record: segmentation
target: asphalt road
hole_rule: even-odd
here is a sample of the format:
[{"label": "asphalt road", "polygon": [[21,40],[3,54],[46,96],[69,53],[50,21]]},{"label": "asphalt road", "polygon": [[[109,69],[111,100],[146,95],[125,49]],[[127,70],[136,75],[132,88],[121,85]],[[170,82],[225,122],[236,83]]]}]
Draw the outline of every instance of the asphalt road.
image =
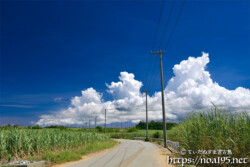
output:
[{"label": "asphalt road", "polygon": [[134,140],[130,140],[118,139],[121,143],[120,145],[115,147],[115,148],[102,152],[89,156],[80,161],[75,162],[63,165],[61,166],[66,167],[165,167],[166,165],[166,155],[164,156],[163,154],[166,150],[152,143],[148,142]]}]

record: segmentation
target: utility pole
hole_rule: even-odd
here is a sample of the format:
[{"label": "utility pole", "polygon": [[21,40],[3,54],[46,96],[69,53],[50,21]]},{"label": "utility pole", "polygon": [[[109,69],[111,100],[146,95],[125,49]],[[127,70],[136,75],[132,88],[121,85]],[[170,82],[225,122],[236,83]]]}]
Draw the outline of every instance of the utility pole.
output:
[{"label": "utility pole", "polygon": [[151,51],[151,54],[155,54],[159,55],[160,63],[161,79],[161,86],[162,102],[162,106],[163,122],[163,127],[164,143],[164,147],[167,148],[166,141],[167,141],[166,130],[166,125],[165,110],[165,104],[164,100],[165,102],[164,95],[164,90],[163,75],[162,59],[162,54],[163,54],[166,52],[164,51],[158,50],[160,51],[154,52]]},{"label": "utility pole", "polygon": [[90,124],[91,120],[89,118],[89,133],[90,131]]},{"label": "utility pole", "polygon": [[148,111],[147,100],[147,96],[148,92],[151,92],[148,90],[144,90],[143,92],[145,93],[146,97],[146,139],[148,139]]},{"label": "utility pole", "polygon": [[85,129],[85,125],[84,124],[85,120],[83,118],[83,126],[82,124],[83,131]]},{"label": "utility pole", "polygon": [[112,109],[105,109],[105,135],[106,133],[106,118],[107,110],[114,110]]},{"label": "utility pole", "polygon": [[108,109],[105,109],[105,135],[106,133],[106,110]]},{"label": "utility pole", "polygon": [[95,116],[95,131],[96,133],[97,121],[97,116]]},{"label": "utility pole", "polygon": [[87,133],[87,125],[88,123],[86,121],[86,126],[85,129]]}]

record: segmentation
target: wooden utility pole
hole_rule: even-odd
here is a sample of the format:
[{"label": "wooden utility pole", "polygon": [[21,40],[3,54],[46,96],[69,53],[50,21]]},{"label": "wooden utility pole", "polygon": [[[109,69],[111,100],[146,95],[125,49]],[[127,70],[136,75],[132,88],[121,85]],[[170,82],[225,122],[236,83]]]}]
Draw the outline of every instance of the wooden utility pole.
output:
[{"label": "wooden utility pole", "polygon": [[95,131],[96,133],[97,121],[97,116],[95,116]]},{"label": "wooden utility pole", "polygon": [[155,54],[159,55],[160,63],[161,79],[161,86],[162,102],[162,106],[163,122],[163,127],[164,143],[164,147],[167,148],[166,142],[167,143],[166,125],[165,110],[165,106],[164,91],[163,75],[162,59],[162,54],[166,53],[165,52],[165,51],[158,50],[160,51],[154,52],[151,51],[151,54]]},{"label": "wooden utility pole", "polygon": [[106,110],[108,109],[105,109],[105,135],[106,133]]},{"label": "wooden utility pole", "polygon": [[90,124],[91,120],[89,118],[89,133],[90,131]]},{"label": "wooden utility pole", "polygon": [[148,90],[144,90],[143,92],[145,93],[146,97],[146,139],[148,139],[148,111],[147,100],[147,96],[148,92],[151,92]]},{"label": "wooden utility pole", "polygon": [[106,118],[107,110],[114,110],[112,109],[105,109],[105,135],[106,133]]}]

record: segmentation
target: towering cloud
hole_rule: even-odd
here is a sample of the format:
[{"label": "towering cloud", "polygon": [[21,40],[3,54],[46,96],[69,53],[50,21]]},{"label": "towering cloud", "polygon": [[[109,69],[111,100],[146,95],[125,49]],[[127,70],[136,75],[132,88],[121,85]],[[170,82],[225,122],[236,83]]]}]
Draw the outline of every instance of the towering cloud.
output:
[{"label": "towering cloud", "polygon": [[[202,53],[202,56],[197,58],[189,57],[188,60],[184,60],[179,64],[174,66],[173,69],[174,76],[169,80],[165,90],[166,114],[167,120],[174,121],[179,121],[183,119],[187,113],[197,110],[204,110],[212,107],[212,103],[216,104],[218,107],[228,109],[232,111],[246,111],[250,114],[250,90],[240,87],[234,90],[229,90],[220,86],[212,80],[208,71],[206,71],[206,66],[209,62],[209,55],[206,53]],[[106,84],[107,90],[113,97],[113,101],[104,101],[102,94],[91,88],[82,91],[82,96],[77,96],[71,99],[71,106],[64,110],[56,112],[51,115],[42,115],[37,124],[42,125],[47,125],[56,124],[60,125],[75,124],[83,124],[85,118],[92,118],[97,115],[99,122],[103,123],[104,119],[104,112],[105,108],[114,109],[108,111],[108,123],[120,121],[130,121],[137,122],[145,119],[145,96],[140,91],[143,84],[140,81],[136,80],[134,74],[126,72],[121,72],[119,78],[120,81],[116,82],[111,82],[111,84]],[[160,92],[156,92],[150,97],[148,97],[149,113],[149,118],[152,120],[157,120],[162,118],[161,105],[161,96]]]}]

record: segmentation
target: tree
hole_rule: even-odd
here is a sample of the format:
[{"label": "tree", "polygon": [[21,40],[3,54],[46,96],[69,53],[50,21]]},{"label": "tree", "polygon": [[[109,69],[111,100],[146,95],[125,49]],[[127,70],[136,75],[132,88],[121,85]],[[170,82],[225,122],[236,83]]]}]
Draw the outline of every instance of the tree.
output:
[{"label": "tree", "polygon": [[38,125],[36,125],[31,128],[33,129],[40,129],[42,128]]},{"label": "tree", "polygon": [[99,131],[97,132],[103,132],[103,127],[99,126],[98,126],[95,128]]},{"label": "tree", "polygon": [[19,125],[15,124],[14,126],[13,124],[13,128],[19,128]]},{"label": "tree", "polygon": [[[152,121],[148,123],[148,128],[151,130],[162,130],[163,128],[163,123],[159,121],[153,121],[152,119]],[[137,129],[146,129],[146,123],[144,121],[140,121],[136,126]],[[178,124],[179,123],[166,123],[167,129],[168,130],[169,130]]]}]

